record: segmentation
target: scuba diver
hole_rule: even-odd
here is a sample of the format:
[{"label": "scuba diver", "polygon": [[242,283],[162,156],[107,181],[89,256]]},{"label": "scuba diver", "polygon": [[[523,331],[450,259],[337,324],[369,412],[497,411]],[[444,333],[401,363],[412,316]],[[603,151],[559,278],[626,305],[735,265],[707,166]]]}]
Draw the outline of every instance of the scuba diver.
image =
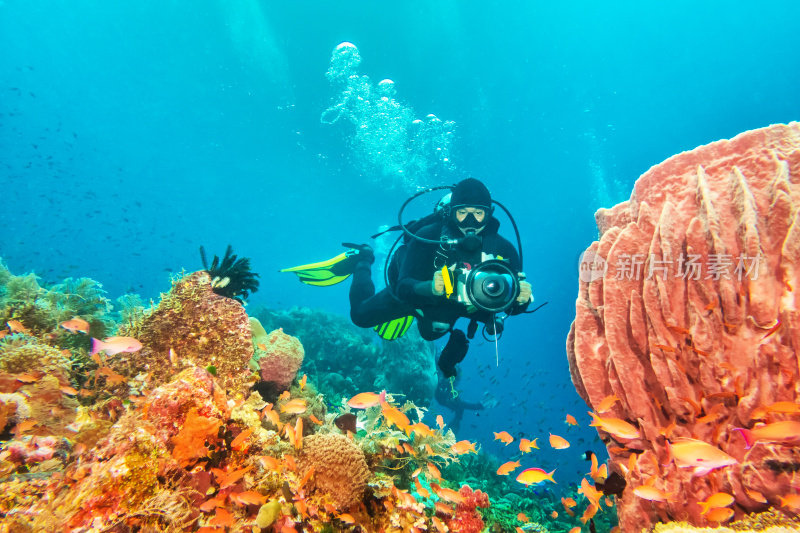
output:
[{"label": "scuba diver", "polygon": [[[386,287],[377,293],[370,273],[375,254],[369,245],[343,244],[351,249],[327,261],[281,270],[295,273],[305,284],[328,285],[341,282],[352,274],[353,278],[349,293],[351,321],[359,327],[372,328],[384,339],[392,340],[402,336],[416,319],[421,338],[431,341],[450,333],[450,337],[438,360],[438,365],[445,377],[452,378],[456,375],[455,365],[462,361],[480,322],[484,324],[483,337],[493,336],[496,342],[503,330],[503,312],[508,316],[523,313],[533,299],[530,285],[521,271],[521,245],[517,231],[519,253],[510,242],[498,234],[499,222],[494,216],[494,203],[502,207],[517,230],[509,211],[492,197],[486,186],[475,178],[466,178],[454,186],[433,187],[415,194],[404,203],[398,215],[399,225],[385,231],[404,230],[393,248],[402,240],[403,244],[387,257],[384,271]],[[451,193],[441,199],[433,213],[419,220],[404,223],[402,217],[405,206],[421,195],[438,189],[452,189]],[[461,316],[470,319],[466,334],[453,326]]]},{"label": "scuba diver", "polygon": [[455,387],[458,377],[446,376],[441,369],[437,373],[437,386],[434,395],[437,402],[441,405],[453,411],[454,417],[449,423],[450,428],[457,433],[465,410],[484,410],[485,406],[479,402],[468,402],[463,399]]}]

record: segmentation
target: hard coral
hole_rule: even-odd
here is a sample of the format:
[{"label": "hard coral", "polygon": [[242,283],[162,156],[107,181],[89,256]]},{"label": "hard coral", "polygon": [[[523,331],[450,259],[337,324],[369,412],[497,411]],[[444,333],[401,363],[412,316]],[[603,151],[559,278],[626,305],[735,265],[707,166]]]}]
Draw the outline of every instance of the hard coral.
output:
[{"label": "hard coral", "polygon": [[273,383],[277,389],[282,391],[288,389],[295,377],[302,364],[305,353],[302,345],[297,338],[286,334],[280,329],[270,332],[263,340],[263,343],[258,343],[259,349],[256,353],[255,358],[260,370],[262,381]]},{"label": "hard coral", "polygon": [[[632,490],[625,491],[618,507],[622,531],[637,531],[669,516],[684,519],[695,525],[707,525],[695,503],[720,490],[734,494],[736,517],[769,506],[754,499],[755,490],[773,505],[791,488],[793,474],[770,466],[796,461],[796,448],[785,442],[760,442],[747,451],[744,440],[733,428],[752,428],[757,419],[782,420],[788,415],[769,412],[768,406],[776,402],[800,402],[797,348],[800,344],[800,318],[795,290],[800,286],[800,122],[755,130],[677,155],[645,172],[637,181],[630,200],[596,214],[601,239],[587,250],[574,321],[567,345],[572,380],[584,400],[595,408],[612,393],[620,399],[605,416],[624,419],[637,425],[642,437],[631,441],[601,433],[609,447],[613,470],[625,473],[629,488],[641,485],[649,478],[657,479],[657,489],[682,496],[674,502],[652,502],[636,497]],[[719,448],[736,459],[737,463],[701,476],[669,462],[667,441],[690,436]],[[645,451],[637,455],[620,449],[620,445]]]},{"label": "hard coral", "polygon": [[145,410],[125,412],[105,437],[65,471],[67,482],[55,485],[51,498],[43,498],[30,514],[35,517],[34,529],[38,531],[62,530],[65,524],[76,530],[87,530],[99,518],[106,524],[138,523],[145,530],[177,530],[189,525],[200,512],[192,506],[203,499],[204,488],[200,493],[195,485],[197,476],[209,475],[200,468],[198,474],[187,472],[185,468],[211,452],[206,444],[217,440],[216,429],[227,420],[230,413],[224,393],[207,371],[193,367],[182,372],[171,382],[150,393]]},{"label": "hard coral", "polygon": [[355,443],[343,435],[333,434],[315,434],[304,438],[302,452],[298,458],[297,463],[300,474],[304,477],[313,466],[314,471],[309,483],[310,490],[318,496],[326,497],[339,509],[345,509],[361,501],[370,473],[366,463],[364,453]]},{"label": "hard coral", "polygon": [[119,354],[113,364],[116,370],[132,377],[144,368],[150,373],[151,381],[156,386],[170,381],[177,372],[189,366],[215,367],[219,382],[230,393],[244,395],[249,388],[251,376],[247,364],[253,354],[249,321],[243,306],[234,300],[214,294],[208,273],[201,271],[186,276],[174,283],[170,292],[165,295],[155,310],[136,323],[123,328],[121,334],[135,337],[143,343],[143,349],[134,354]]},{"label": "hard coral", "polygon": [[156,427],[155,432],[161,442],[165,443],[174,438],[183,426],[190,412],[197,416],[223,421],[227,420],[230,415],[225,393],[210,374],[202,368],[189,368],[178,374],[172,382],[156,389],[148,397],[149,406],[146,411],[146,419]]},{"label": "hard coral", "polygon": [[21,344],[7,342],[0,344],[0,372],[17,373],[29,373],[35,371],[43,372],[47,375],[53,376],[63,383],[69,383],[69,375],[71,368],[71,359],[68,353],[39,342],[31,337],[25,337],[25,342]]},{"label": "hard coral", "polygon": [[473,491],[469,485],[463,485],[458,493],[465,499],[462,502],[457,504],[455,517],[445,522],[451,531],[461,533],[480,533],[484,526],[484,524],[481,516],[476,507],[487,508],[490,504],[488,495],[480,490]]},{"label": "hard coral", "polygon": [[436,385],[433,345],[422,340],[414,327],[401,338],[390,342],[374,342],[377,337],[372,330],[358,328],[348,319],[340,315],[319,310],[299,307],[279,311],[262,308],[249,308],[250,315],[258,318],[267,330],[282,328],[284,332],[297,337],[307,353],[314,354],[314,358],[306,358],[303,369],[329,401],[335,404],[364,390],[402,390],[408,399],[417,405],[426,406],[431,402]]}]

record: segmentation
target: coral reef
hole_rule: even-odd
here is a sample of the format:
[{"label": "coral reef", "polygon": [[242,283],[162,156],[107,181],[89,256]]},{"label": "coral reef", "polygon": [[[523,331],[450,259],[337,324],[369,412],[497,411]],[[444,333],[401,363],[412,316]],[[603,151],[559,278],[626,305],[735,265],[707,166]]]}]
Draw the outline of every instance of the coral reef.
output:
[{"label": "coral reef", "polygon": [[69,351],[61,350],[40,342],[33,337],[21,336],[14,336],[21,338],[5,340],[0,351],[0,372],[21,374],[25,373],[40,372],[56,378],[64,384],[69,384],[72,366],[72,360]]},{"label": "coral reef", "polygon": [[230,409],[226,402],[225,392],[206,370],[196,367],[184,370],[177,375],[173,381],[156,389],[149,395],[145,415],[146,420],[153,424],[162,434],[157,434],[160,440],[167,441],[174,438],[184,423],[187,416],[192,412],[195,419],[199,416],[219,420],[226,420],[230,414]]},{"label": "coral reef", "polygon": [[258,318],[267,331],[278,329],[298,338],[309,356],[305,358],[302,369],[332,404],[340,404],[342,398],[348,398],[360,392],[372,390],[402,390],[409,400],[420,406],[430,405],[436,385],[436,375],[433,345],[421,339],[414,327],[403,337],[391,342],[380,340],[372,331],[355,327],[347,318],[322,311],[296,307],[288,310],[279,311],[261,307],[250,310],[252,316]]},{"label": "coral reef", "polygon": [[[780,505],[779,498],[792,491],[793,468],[773,468],[776,464],[797,465],[797,440],[789,433],[761,439],[751,449],[736,428],[754,429],[757,423],[796,420],[797,410],[775,407],[800,404],[799,370],[800,324],[794,289],[800,285],[800,122],[751,131],[679,154],[650,169],[637,180],[630,200],[596,214],[600,237],[584,254],[575,318],[567,343],[571,377],[580,396],[595,409],[612,394],[619,399],[603,416],[628,421],[639,433],[639,438],[624,438],[607,427],[599,433],[608,445],[612,469],[625,475],[628,485],[618,506],[622,531],[634,531],[661,521],[684,520],[697,526],[710,523],[696,503],[720,490],[735,496],[734,517]],[[732,456],[733,465],[694,469],[671,459],[669,443],[685,437],[697,439]],[[636,496],[633,489],[649,482],[666,497],[656,502]]]},{"label": "coral reef", "polygon": [[[88,278],[67,278],[61,283],[48,287],[40,286],[38,277],[34,274],[13,275],[0,260],[0,325],[5,326],[8,320],[16,320],[23,324],[29,333],[37,335],[52,334],[62,322],[78,316],[89,322],[91,334],[102,338],[114,325],[109,313],[111,306],[100,283]],[[68,336],[61,339],[62,343],[66,339],[73,341],[77,338]]]},{"label": "coral reef", "polygon": [[735,522],[731,523],[727,526],[711,527],[696,527],[684,522],[657,523],[651,532],[655,533],[749,533],[753,532],[770,533],[785,533],[795,531],[800,531],[800,520],[790,518],[771,508],[770,510],[762,513],[755,513]]},{"label": "coral reef", "polygon": [[257,319],[251,318],[251,325],[254,336],[255,352],[253,359],[259,370],[262,381],[273,384],[280,391],[287,390],[294,379],[303,362],[305,354],[303,346],[297,338],[286,334],[279,329],[266,334]]},{"label": "coral reef", "polygon": [[312,475],[308,486],[312,493],[324,494],[337,509],[346,509],[361,501],[370,474],[362,450],[348,438],[340,434],[317,434],[305,438],[302,452],[297,462],[301,476]]},{"label": "coral reef", "polygon": [[136,376],[144,367],[148,370],[150,385],[154,387],[170,381],[182,369],[193,366],[215,369],[222,385],[229,394],[245,396],[254,380],[247,363],[253,355],[249,319],[242,305],[235,300],[215,294],[212,289],[210,276],[204,270],[183,277],[174,283],[169,293],[163,295],[157,307],[139,320],[120,327],[120,334],[137,338],[144,345],[140,352],[118,354],[110,364],[115,371],[130,377]]},{"label": "coral reef", "polygon": [[[239,302],[214,294],[207,272],[200,272],[179,278],[157,306],[147,310],[136,294],[118,298],[120,313],[112,313],[102,298],[94,311],[79,306],[79,300],[101,296],[98,283],[67,281],[61,285],[63,308],[38,285],[35,275],[15,276],[0,267],[0,303],[8,323],[0,339],[0,531],[108,530],[113,531],[249,531],[260,528],[288,531],[463,531],[524,529],[546,531],[537,498],[512,494],[505,479],[498,481],[482,452],[482,464],[462,454],[475,443],[457,443],[453,431],[423,423],[432,392],[434,371],[432,349],[414,334],[388,344],[332,315],[307,310],[282,314],[314,346],[312,353],[296,339],[278,329],[269,335],[245,314]],[[141,351],[111,355],[89,352],[89,335],[67,331],[58,320],[79,315],[90,320],[91,334],[108,332],[141,340]],[[251,391],[271,347],[281,352],[271,359],[270,379],[280,383],[281,393],[267,397]],[[378,387],[388,389],[380,404],[356,410],[346,405],[348,396]],[[313,376],[343,389],[330,391],[330,398],[319,392]],[[509,493],[495,499],[489,508],[486,488]],[[313,373],[294,379],[301,364]],[[519,518],[521,508],[536,519]],[[347,414],[349,426],[336,425]],[[394,387],[411,395],[390,392]]]},{"label": "coral reef", "polygon": [[452,519],[445,521],[450,530],[465,533],[480,533],[484,527],[484,523],[481,516],[475,508],[487,508],[490,504],[488,496],[480,490],[473,491],[468,485],[463,485],[459,491],[462,500],[457,503],[455,516]]}]

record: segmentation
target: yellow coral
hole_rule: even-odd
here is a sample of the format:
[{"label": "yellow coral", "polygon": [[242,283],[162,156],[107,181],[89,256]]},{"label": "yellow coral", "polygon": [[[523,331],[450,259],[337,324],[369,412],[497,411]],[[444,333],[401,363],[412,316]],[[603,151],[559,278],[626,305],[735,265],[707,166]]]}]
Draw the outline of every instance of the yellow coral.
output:
[{"label": "yellow coral", "polygon": [[331,502],[339,509],[344,509],[360,501],[363,495],[370,472],[366,463],[363,451],[351,440],[341,434],[316,434],[303,438],[303,450],[297,462],[301,476],[305,477],[313,466],[314,472],[308,484],[312,491],[330,498]]},{"label": "yellow coral", "polygon": [[749,515],[738,521],[730,523],[727,527],[721,526],[716,528],[702,527],[695,527],[683,522],[658,523],[652,531],[654,533],[693,533],[697,532],[710,533],[749,533],[753,532],[766,533],[783,533],[800,531],[800,521],[786,516],[773,508],[763,513]]},{"label": "yellow coral", "polygon": [[71,362],[69,357],[57,349],[34,341],[19,345],[5,345],[0,351],[0,371],[11,373],[23,373],[35,371],[40,371],[58,378],[63,381],[68,380]]}]

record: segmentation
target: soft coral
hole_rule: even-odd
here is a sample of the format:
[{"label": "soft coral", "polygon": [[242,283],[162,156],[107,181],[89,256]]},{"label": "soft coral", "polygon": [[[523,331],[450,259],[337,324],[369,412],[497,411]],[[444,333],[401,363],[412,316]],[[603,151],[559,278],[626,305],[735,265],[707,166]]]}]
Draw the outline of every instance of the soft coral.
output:
[{"label": "soft coral", "polygon": [[468,485],[463,485],[458,493],[465,499],[457,505],[455,517],[448,521],[447,524],[451,531],[462,533],[480,533],[484,526],[482,518],[476,507],[487,508],[490,504],[488,495],[480,490],[473,491]]}]

